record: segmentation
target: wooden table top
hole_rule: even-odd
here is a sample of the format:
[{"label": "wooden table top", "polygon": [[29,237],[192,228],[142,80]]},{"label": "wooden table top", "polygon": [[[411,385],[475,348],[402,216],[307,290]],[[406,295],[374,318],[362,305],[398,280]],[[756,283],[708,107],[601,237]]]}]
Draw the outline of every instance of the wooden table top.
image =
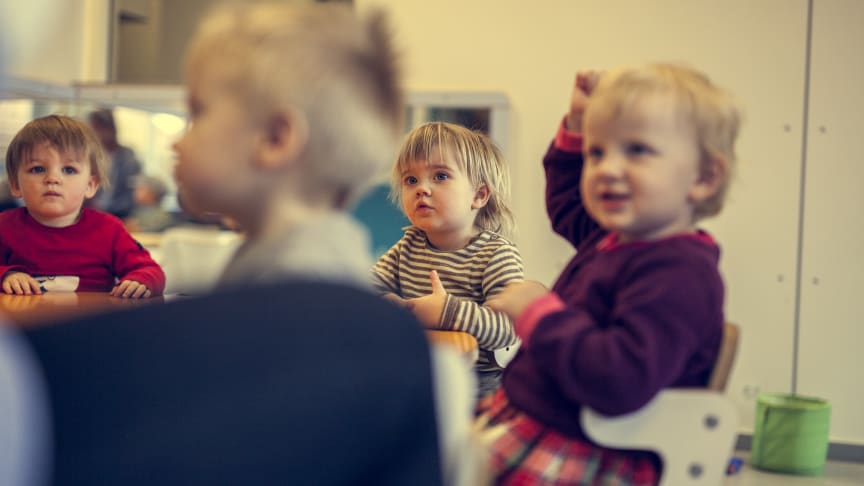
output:
[{"label": "wooden table top", "polygon": [[[145,299],[123,299],[100,292],[47,292],[40,295],[11,295],[0,292],[0,317],[17,327],[28,327],[51,324],[84,315],[128,308],[132,306],[145,305],[164,302],[166,297],[156,297]],[[432,344],[451,346],[475,360],[478,349],[476,338],[464,332],[436,330],[426,330],[427,336]]]},{"label": "wooden table top", "polygon": [[139,305],[144,305],[164,302],[164,297],[156,297],[144,299],[125,299],[112,296],[106,292],[48,292],[38,295],[13,295],[0,292],[0,315],[14,325],[20,327],[25,327],[50,324],[60,321],[84,315],[121,309]]},{"label": "wooden table top", "polygon": [[479,351],[478,344],[475,337],[464,332],[426,329],[427,336],[433,345],[440,345],[451,346],[467,356],[472,360],[476,360]]}]

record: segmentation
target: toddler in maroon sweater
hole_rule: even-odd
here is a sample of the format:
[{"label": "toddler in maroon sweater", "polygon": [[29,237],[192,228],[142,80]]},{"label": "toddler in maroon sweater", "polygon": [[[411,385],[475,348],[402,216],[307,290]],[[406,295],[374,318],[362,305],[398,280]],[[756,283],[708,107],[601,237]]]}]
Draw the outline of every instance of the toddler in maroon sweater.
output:
[{"label": "toddler in maroon sweater", "polygon": [[9,145],[6,157],[6,169],[12,195],[22,198],[25,206],[0,213],[0,271],[3,293],[22,295],[41,294],[44,290],[103,291],[122,298],[142,298],[161,294],[165,285],[165,274],[147,251],[132,238],[119,219],[104,213],[82,208],[84,201],[94,196],[100,185],[106,183],[105,156],[93,132],[83,122],[61,115],[52,115],[32,120],[18,132]]},{"label": "toddler in maroon sweater", "polygon": [[731,97],[700,73],[679,65],[652,65],[607,73],[582,72],[577,75],[569,112],[544,160],[547,184],[547,209],[554,228],[578,250],[550,291],[536,282],[513,283],[487,304],[512,316],[523,346],[504,373],[502,390],[480,404],[479,424],[491,449],[491,465],[497,484],[655,484],[659,476],[659,459],[647,452],[610,450],[594,444],[585,436],[579,422],[581,405],[612,416],[638,410],[665,387],[706,386],[722,338],[724,289],[718,267],[719,247],[708,234],[697,228],[697,222],[720,211],[735,158],[734,145],[741,117]]}]

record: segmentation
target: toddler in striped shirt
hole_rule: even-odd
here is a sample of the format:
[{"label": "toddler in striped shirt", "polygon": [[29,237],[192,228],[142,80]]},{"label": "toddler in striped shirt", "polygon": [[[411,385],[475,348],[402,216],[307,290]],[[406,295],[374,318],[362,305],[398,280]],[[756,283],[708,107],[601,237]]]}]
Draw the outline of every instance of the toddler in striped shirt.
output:
[{"label": "toddler in striped shirt", "polygon": [[486,135],[451,123],[433,122],[422,125],[409,133],[402,145],[391,175],[391,194],[394,202],[401,206],[411,224],[402,238],[379,259],[373,269],[373,280],[376,287],[385,297],[411,309],[420,322],[430,328],[467,332],[478,340],[479,354],[475,369],[478,379],[478,395],[484,395],[498,388],[502,369],[494,358],[494,350],[515,344],[517,340],[510,317],[484,305],[486,300],[496,295],[509,283],[523,280],[523,264],[517,247],[503,236],[512,228],[512,214],[508,205],[509,175],[500,151]]}]

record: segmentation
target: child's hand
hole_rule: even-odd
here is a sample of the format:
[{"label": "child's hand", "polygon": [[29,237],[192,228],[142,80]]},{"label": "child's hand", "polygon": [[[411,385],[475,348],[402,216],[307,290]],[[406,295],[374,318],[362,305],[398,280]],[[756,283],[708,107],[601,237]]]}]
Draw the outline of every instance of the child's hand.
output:
[{"label": "child's hand", "polygon": [[438,276],[437,271],[433,270],[430,273],[430,278],[432,289],[432,293],[426,296],[412,299],[405,300],[405,306],[411,310],[417,318],[424,326],[436,328],[439,327],[441,316],[443,312],[447,294]]},{"label": "child's hand", "polygon": [[401,307],[408,307],[407,301],[401,297],[393,293],[388,293],[381,296],[386,300],[391,302]]},{"label": "child's hand", "polygon": [[39,283],[34,278],[28,274],[23,272],[17,272],[13,271],[7,273],[3,278],[2,285],[3,291],[8,294],[23,295],[42,294]]},{"label": "child's hand", "polygon": [[150,290],[143,284],[139,282],[131,280],[123,280],[113,288],[110,294],[117,297],[133,299],[142,298],[149,298],[151,294]]},{"label": "child's hand", "polygon": [[512,283],[506,286],[503,291],[486,301],[485,305],[497,311],[503,312],[515,320],[533,301],[549,292],[549,291],[544,285],[537,281],[527,280],[527,281]]},{"label": "child's hand", "polygon": [[566,119],[566,123],[568,131],[582,133],[582,120],[588,99],[591,93],[595,88],[604,72],[599,70],[586,70],[577,72],[571,97],[570,106]]}]

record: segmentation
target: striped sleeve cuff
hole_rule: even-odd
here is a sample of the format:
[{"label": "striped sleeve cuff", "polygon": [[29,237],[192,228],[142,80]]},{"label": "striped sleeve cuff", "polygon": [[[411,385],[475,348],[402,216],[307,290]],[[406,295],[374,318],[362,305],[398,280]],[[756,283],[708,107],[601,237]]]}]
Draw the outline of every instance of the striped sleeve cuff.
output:
[{"label": "striped sleeve cuff", "polygon": [[438,329],[449,330],[454,330],[454,324],[457,314],[458,314],[459,300],[450,294],[446,295],[445,303],[438,324]]}]

